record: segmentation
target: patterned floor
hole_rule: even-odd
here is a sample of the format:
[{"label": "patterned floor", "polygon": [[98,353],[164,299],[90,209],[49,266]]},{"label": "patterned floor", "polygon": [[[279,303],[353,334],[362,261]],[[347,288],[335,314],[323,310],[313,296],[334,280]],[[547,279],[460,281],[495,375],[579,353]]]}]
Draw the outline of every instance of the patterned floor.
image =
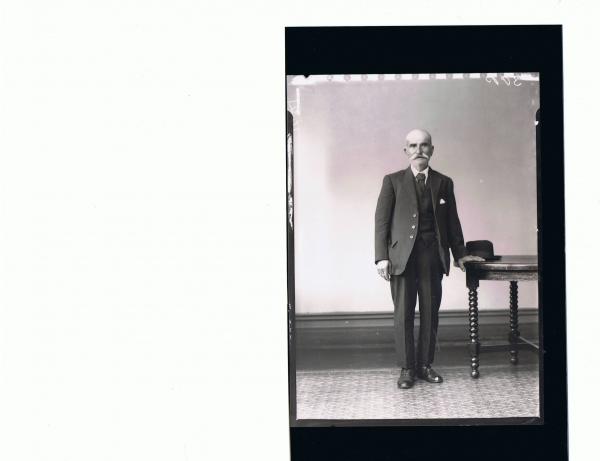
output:
[{"label": "patterned floor", "polygon": [[539,417],[539,385],[537,364],[512,365],[508,363],[497,364],[486,364],[479,379],[472,379],[464,366],[435,366],[436,370],[444,377],[444,384],[432,384],[418,380],[413,388],[405,390],[397,389],[398,370],[394,368],[360,369],[297,370],[297,419],[414,419]]}]

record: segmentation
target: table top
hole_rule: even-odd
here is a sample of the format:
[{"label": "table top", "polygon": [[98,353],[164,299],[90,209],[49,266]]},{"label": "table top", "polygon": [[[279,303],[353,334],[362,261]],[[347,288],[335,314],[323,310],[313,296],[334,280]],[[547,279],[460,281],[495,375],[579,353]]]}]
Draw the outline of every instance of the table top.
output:
[{"label": "table top", "polygon": [[491,261],[475,262],[465,262],[465,269],[484,270],[509,271],[537,271],[538,267],[538,255],[502,255],[499,259]]}]

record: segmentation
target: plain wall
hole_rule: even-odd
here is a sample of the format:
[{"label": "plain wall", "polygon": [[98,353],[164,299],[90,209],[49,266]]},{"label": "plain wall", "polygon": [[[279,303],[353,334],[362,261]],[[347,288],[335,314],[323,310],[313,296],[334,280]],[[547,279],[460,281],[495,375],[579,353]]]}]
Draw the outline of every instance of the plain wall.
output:
[{"label": "plain wall", "polygon": [[[288,106],[294,115],[294,198],[295,288],[297,313],[389,311],[393,309],[389,285],[377,275],[374,263],[374,216],[377,199],[384,175],[408,167],[403,149],[407,132],[416,126],[430,130],[435,148],[430,167],[452,178],[465,240],[492,240],[496,254],[537,254],[535,113],[539,106],[539,86],[537,81],[521,81],[518,86],[465,76],[464,80],[449,79],[329,82],[295,85],[296,80],[288,77]],[[464,272],[453,266],[448,277],[443,278],[442,310],[468,309]],[[479,289],[480,309],[508,307],[508,282],[484,282]],[[537,282],[520,282],[519,287],[519,304],[524,307],[537,307]]]}]

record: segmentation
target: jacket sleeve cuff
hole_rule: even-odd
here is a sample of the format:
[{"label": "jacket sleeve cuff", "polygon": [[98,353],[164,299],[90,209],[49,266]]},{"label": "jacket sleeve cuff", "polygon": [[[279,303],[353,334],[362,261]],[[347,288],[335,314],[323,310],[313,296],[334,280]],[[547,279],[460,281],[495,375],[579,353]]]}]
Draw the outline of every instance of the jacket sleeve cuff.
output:
[{"label": "jacket sleeve cuff", "polygon": [[467,253],[465,246],[460,246],[458,247],[452,248],[452,253],[455,261],[457,261],[468,254]]},{"label": "jacket sleeve cuff", "polygon": [[376,257],[375,260],[375,264],[376,264],[381,261],[384,260],[388,260],[389,262],[389,258],[388,256],[384,256],[382,257]]}]

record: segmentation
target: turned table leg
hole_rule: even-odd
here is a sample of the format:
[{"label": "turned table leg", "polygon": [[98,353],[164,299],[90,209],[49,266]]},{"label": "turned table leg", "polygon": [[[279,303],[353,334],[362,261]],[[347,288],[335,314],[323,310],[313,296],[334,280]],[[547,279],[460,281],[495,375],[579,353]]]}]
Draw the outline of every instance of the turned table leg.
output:
[{"label": "turned table leg", "polygon": [[471,285],[469,288],[469,317],[470,339],[469,349],[471,356],[471,378],[479,378],[479,346],[480,348],[478,328],[479,330],[478,319],[478,300],[477,285]]},{"label": "turned table leg", "polygon": [[509,334],[510,352],[510,362],[515,366],[518,362],[518,349],[516,345],[519,339],[520,333],[518,329],[518,288],[517,281],[510,281],[510,330]]}]

